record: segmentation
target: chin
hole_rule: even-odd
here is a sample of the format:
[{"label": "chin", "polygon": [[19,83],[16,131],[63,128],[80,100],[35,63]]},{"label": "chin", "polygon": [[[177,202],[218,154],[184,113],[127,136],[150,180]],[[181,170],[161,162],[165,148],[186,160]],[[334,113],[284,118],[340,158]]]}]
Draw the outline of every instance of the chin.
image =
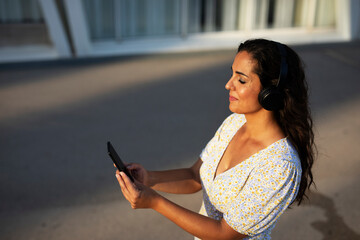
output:
[{"label": "chin", "polygon": [[234,113],[241,114],[250,114],[258,112],[262,109],[264,109],[260,106],[252,109],[245,109],[237,107],[235,107],[230,104],[229,106],[229,110]]},{"label": "chin", "polygon": [[229,108],[229,110],[234,113],[242,114],[245,113],[238,108],[232,107],[230,103]]}]

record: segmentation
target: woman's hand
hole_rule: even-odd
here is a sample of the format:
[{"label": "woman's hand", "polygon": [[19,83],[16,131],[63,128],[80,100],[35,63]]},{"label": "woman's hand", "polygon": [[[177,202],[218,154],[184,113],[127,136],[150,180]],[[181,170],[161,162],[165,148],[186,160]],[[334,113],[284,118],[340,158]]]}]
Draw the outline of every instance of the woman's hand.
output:
[{"label": "woman's hand", "polygon": [[119,172],[117,169],[116,173],[116,177],[118,181],[124,196],[129,202],[130,203],[132,208],[134,209],[141,208],[154,208],[156,204],[157,199],[159,199],[160,195],[150,188],[144,185],[140,182],[136,180],[133,183],[124,172]]},{"label": "woman's hand", "polygon": [[[148,171],[141,165],[136,163],[124,163],[126,167],[134,179],[147,186],[151,187],[150,184],[150,175]],[[113,164],[115,168],[117,168],[115,164]]]},{"label": "woman's hand", "polygon": [[126,164],[127,169],[128,169],[133,177],[138,181],[144,185],[150,187],[150,180],[149,173],[142,165],[135,163],[129,163],[131,164]]}]

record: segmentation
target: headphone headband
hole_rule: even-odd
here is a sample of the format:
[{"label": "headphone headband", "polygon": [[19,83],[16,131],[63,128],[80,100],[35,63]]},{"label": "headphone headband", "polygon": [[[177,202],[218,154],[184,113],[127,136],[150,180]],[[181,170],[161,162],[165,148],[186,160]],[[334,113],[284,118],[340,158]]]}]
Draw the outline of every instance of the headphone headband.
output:
[{"label": "headphone headband", "polygon": [[282,85],[284,81],[286,81],[288,70],[288,66],[286,60],[287,55],[286,50],[283,44],[276,42],[276,44],[281,56],[281,59],[280,72],[277,84],[276,85],[277,88],[281,87],[281,83]]},{"label": "headphone headband", "polygon": [[283,108],[284,104],[283,93],[281,90],[281,88],[283,84],[286,80],[288,71],[288,67],[287,63],[286,58],[287,55],[285,46],[281,43],[275,42],[279,51],[281,56],[281,60],[280,71],[277,83],[275,86],[272,86],[265,88],[259,93],[258,98],[260,104],[261,104],[264,109],[271,111],[275,111]]}]

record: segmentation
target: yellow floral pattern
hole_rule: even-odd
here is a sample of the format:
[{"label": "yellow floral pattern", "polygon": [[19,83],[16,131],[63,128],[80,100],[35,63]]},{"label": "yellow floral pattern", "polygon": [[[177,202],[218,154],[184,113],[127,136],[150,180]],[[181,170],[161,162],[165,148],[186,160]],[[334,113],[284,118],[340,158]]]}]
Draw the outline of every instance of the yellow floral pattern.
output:
[{"label": "yellow floral pattern", "polygon": [[217,131],[215,135],[203,150],[200,156],[203,162],[200,172],[203,190],[203,203],[200,210],[200,214],[219,220],[223,218],[233,229],[241,233],[250,236],[245,239],[271,239],[270,234],[280,216],[284,211],[292,202],[296,196],[301,178],[301,166],[299,157],[296,151],[286,137],[261,150],[239,164],[223,173],[219,174],[214,178],[217,166],[224,152],[230,141],[237,131],[246,121],[244,115],[238,114],[231,114],[223,123]]}]

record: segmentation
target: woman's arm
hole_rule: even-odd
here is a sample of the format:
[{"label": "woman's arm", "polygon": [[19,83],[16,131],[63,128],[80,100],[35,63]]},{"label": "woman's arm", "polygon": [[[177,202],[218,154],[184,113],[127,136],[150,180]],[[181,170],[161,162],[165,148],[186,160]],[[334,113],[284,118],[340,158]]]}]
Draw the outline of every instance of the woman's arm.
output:
[{"label": "woman's arm", "polygon": [[123,172],[119,173],[117,170],[116,176],[118,180],[124,196],[131,204],[132,208],[151,208],[163,215],[183,229],[193,235],[204,240],[207,239],[240,239],[246,237],[246,236],[239,233],[231,228],[223,219],[219,221],[210,218],[191,211],[176,204],[163,197],[151,189],[138,182],[132,183],[128,177]]},{"label": "woman's arm", "polygon": [[199,171],[203,161],[199,158],[193,166],[189,168],[177,169],[173,170],[161,171],[149,171],[149,182],[151,187],[156,190],[169,193],[182,194],[193,193],[198,192],[202,188],[201,184]]},{"label": "woman's arm", "polygon": [[148,171],[144,169],[141,165],[135,164],[131,164],[127,167],[133,174],[136,179],[145,185],[159,191],[165,192],[169,193],[182,194],[194,193],[202,189],[201,184],[199,171],[203,161],[199,158],[193,166],[189,168],[185,168],[172,170],[160,171]]}]

